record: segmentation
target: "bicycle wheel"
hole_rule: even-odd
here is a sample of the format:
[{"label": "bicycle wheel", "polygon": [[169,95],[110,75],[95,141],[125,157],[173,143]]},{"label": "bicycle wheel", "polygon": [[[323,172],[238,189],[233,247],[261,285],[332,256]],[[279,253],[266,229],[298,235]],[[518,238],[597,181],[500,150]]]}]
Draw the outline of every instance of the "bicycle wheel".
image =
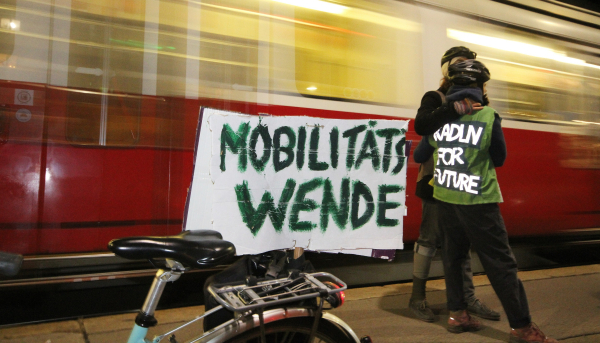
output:
[{"label": "bicycle wheel", "polygon": [[[314,318],[310,317],[293,318],[276,321],[265,325],[266,343],[306,343],[310,335]],[[355,341],[342,329],[336,325],[326,320],[321,319],[313,343],[354,343]],[[260,328],[254,328],[235,337],[225,343],[261,343],[261,335]]]}]

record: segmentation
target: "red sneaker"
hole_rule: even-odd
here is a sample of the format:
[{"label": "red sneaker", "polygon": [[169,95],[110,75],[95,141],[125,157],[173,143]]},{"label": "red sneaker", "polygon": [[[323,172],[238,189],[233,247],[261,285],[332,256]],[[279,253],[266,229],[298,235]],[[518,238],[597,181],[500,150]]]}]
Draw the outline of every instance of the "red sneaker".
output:
[{"label": "red sneaker", "polygon": [[552,338],[547,337],[539,328],[535,323],[530,323],[529,325],[523,328],[517,329],[512,329],[510,335],[509,343],[558,343],[558,341]]},{"label": "red sneaker", "polygon": [[451,311],[449,316],[447,330],[453,333],[460,333],[470,331],[478,331],[483,328],[480,322],[472,317],[468,314],[467,310],[460,310],[462,311],[453,312]]}]

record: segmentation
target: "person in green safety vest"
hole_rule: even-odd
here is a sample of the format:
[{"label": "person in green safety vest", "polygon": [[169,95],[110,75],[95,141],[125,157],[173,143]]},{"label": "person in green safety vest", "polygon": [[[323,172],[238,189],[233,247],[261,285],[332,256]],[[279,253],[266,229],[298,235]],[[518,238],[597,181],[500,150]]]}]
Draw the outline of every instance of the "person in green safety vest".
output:
[{"label": "person in green safety vest", "polygon": [[444,233],[443,256],[449,316],[447,330],[454,333],[481,330],[482,324],[468,314],[463,288],[463,265],[471,248],[476,252],[504,309],[511,327],[510,343],[554,343],[558,341],[546,336],[531,320],[528,303],[523,285],[517,274],[517,264],[508,242],[508,236],[498,204],[503,201],[495,169],[502,166],[506,158],[506,146],[501,126],[501,119],[495,110],[487,106],[479,110],[473,110],[473,103],[483,103],[485,84],[490,78],[490,72],[482,62],[470,59],[449,66],[448,75],[452,84],[445,96],[461,116],[437,130],[434,134],[424,137],[415,151],[415,162],[427,160],[433,153],[435,173],[431,182],[434,188],[433,196],[438,202],[438,223]]},{"label": "person in green safety vest", "polygon": [[[414,245],[412,278],[413,277],[412,293],[409,302],[409,308],[417,319],[427,322],[433,322],[437,319],[426,300],[426,284],[428,280],[432,261],[438,249],[442,247],[443,235],[437,221],[437,202],[433,197],[433,187],[427,183],[434,175],[433,158],[429,159],[420,165],[415,194],[421,199],[422,209],[422,215],[418,238]],[[446,101],[445,95],[451,85],[448,76],[448,66],[468,59],[475,59],[477,54],[465,46],[456,46],[447,50],[441,58],[441,69],[443,77],[438,90],[426,92],[422,98],[415,120],[415,131],[421,135],[431,134],[446,123],[456,120],[460,117],[454,108],[453,103]],[[464,272],[464,291],[469,313],[490,320],[500,320],[501,315],[476,297],[469,255],[463,266]],[[471,101],[474,110],[483,109],[483,105],[487,104],[487,99],[483,99],[482,105]],[[459,101],[470,101],[470,98],[456,100]]]}]

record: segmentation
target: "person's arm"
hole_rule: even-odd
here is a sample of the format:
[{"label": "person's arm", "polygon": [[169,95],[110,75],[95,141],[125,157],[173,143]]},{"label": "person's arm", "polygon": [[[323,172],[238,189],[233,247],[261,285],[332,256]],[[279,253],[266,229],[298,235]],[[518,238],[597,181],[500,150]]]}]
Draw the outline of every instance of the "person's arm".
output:
[{"label": "person's arm", "polygon": [[501,125],[501,119],[499,115],[495,112],[495,117],[492,129],[491,141],[489,149],[489,153],[493,163],[495,167],[502,167],[506,159],[507,153],[506,144]]},{"label": "person's arm", "polygon": [[415,162],[420,163],[424,163],[431,157],[435,150],[435,148],[429,144],[429,140],[427,136],[421,138],[421,140],[417,147],[415,148],[414,153],[414,158]]},{"label": "person's arm", "polygon": [[424,136],[432,134],[442,127],[446,124],[459,118],[460,116],[456,111],[453,105],[453,102],[442,104],[442,100],[439,94],[435,91],[428,91],[423,97],[421,101],[421,105],[416,115],[414,127],[417,134]]}]

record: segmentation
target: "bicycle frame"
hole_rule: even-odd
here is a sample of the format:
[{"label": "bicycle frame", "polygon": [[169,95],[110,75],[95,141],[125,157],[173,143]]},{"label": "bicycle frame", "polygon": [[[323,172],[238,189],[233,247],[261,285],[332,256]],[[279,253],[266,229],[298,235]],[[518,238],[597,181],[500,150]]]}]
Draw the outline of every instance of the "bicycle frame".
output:
[{"label": "bicycle frame", "polygon": [[[318,276],[326,276],[341,283],[343,287],[323,293],[315,292],[298,296],[292,296],[281,300],[277,299],[269,301],[269,306],[282,306],[264,311],[260,310],[265,306],[264,300],[258,300],[253,297],[253,302],[260,302],[253,304],[244,304],[231,298],[232,291],[238,292],[243,289],[252,289],[241,285],[217,288],[212,285],[208,288],[221,305],[211,309],[200,316],[172,330],[155,337],[151,340],[147,340],[146,336],[150,327],[155,325],[154,313],[166,283],[177,280],[184,271],[183,266],[175,261],[168,261],[171,270],[159,269],[157,272],[143,307],[136,318],[136,322],[129,336],[128,343],[159,343],[166,337],[186,327],[223,308],[235,311],[236,317],[212,329],[193,339],[188,343],[219,343],[224,342],[251,329],[262,327],[267,324],[279,320],[302,317],[319,317],[337,325],[347,332],[356,343],[360,341],[352,329],[341,319],[329,313],[321,313],[321,306],[316,309],[300,307],[284,307],[283,304],[304,299],[314,298],[331,293],[335,293],[346,289],[346,285],[333,275],[326,273],[316,273],[303,275],[308,280],[321,289],[327,287],[315,278]],[[273,285],[276,280],[259,283],[260,286]],[[227,302],[223,297],[231,299]],[[257,308],[260,312],[256,313]]]},{"label": "bicycle frame", "polygon": [[[232,319],[188,342],[189,343],[222,343],[242,333],[255,328],[260,327],[260,320],[257,314],[242,316],[237,319]],[[146,337],[149,328],[143,328],[135,324],[130,336],[128,343],[146,343],[148,342],[157,343],[161,342],[164,338],[182,329],[187,326],[196,322],[208,315],[221,309],[223,307],[217,306],[204,314],[170,331],[155,337],[149,342]],[[280,320],[292,318],[307,317],[314,317],[313,311],[303,308],[279,308],[264,312],[264,324],[266,324]],[[338,317],[329,313],[324,313],[322,318],[343,328],[357,342],[359,342],[359,338],[347,323],[346,323]]]}]

